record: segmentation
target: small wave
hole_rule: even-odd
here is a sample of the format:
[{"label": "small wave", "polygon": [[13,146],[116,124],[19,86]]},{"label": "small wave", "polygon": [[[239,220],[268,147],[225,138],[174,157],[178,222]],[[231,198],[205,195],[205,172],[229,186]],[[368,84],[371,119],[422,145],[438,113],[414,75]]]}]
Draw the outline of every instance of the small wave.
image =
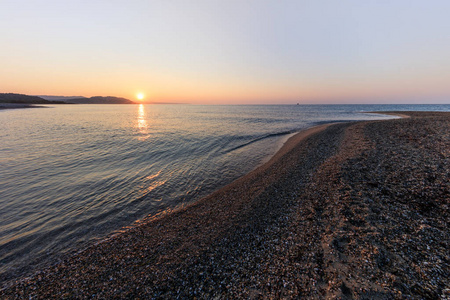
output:
[{"label": "small wave", "polygon": [[267,139],[284,135],[287,135],[292,133],[292,131],[282,131],[284,132],[273,133],[262,136],[254,139],[250,141],[234,147],[223,152],[223,154],[226,154],[242,148],[259,141]]}]

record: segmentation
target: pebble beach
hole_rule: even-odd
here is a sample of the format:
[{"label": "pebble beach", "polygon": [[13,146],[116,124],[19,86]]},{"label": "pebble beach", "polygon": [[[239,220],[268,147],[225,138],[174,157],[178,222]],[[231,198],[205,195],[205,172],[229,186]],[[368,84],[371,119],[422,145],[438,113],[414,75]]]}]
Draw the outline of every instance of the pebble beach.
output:
[{"label": "pebble beach", "polygon": [[330,299],[450,299],[450,233],[450,112],[388,112],[403,118],[389,120],[331,124],[315,127],[291,137],[271,160],[245,176],[187,207],[142,220],[135,225],[26,278],[21,278],[3,283],[0,292],[1,299],[69,299],[73,298],[116,299],[130,298],[143,299],[277,299],[281,298]]}]

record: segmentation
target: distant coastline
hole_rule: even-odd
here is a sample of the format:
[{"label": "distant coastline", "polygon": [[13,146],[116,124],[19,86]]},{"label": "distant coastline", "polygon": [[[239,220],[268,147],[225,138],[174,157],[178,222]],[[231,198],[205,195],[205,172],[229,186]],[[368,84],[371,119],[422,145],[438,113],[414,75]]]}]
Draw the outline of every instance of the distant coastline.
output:
[{"label": "distant coastline", "polygon": [[0,93],[0,109],[24,108],[37,107],[36,104],[45,104],[49,105],[62,104],[137,104],[129,99],[124,98],[109,96],[104,97],[102,96],[96,96],[88,98],[83,97],[45,96],[34,96],[22,94],[8,93]]}]

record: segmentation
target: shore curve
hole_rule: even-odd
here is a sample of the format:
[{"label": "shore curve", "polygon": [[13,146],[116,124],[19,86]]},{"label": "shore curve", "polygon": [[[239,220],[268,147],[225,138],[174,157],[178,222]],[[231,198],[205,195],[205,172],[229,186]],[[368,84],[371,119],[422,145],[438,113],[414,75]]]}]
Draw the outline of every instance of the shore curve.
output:
[{"label": "shore curve", "polygon": [[283,298],[401,298],[405,295],[414,298],[434,298],[449,293],[448,266],[449,185],[450,113],[420,113],[400,112],[412,118],[325,125],[313,128],[295,135],[265,164],[234,182],[191,205],[163,216],[148,220],[104,242],[93,246],[72,257],[29,278],[20,280],[0,291],[1,296],[8,299],[34,297],[85,298],[141,297],[150,298]]}]

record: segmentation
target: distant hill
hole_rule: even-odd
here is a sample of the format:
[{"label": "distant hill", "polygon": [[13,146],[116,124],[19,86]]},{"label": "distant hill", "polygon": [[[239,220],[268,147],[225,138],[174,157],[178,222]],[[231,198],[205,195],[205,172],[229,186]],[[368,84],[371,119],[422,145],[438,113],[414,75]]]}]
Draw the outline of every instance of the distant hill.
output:
[{"label": "distant hill", "polygon": [[41,95],[37,95],[37,96],[46,100],[55,101],[59,101],[70,102],[70,100],[75,99],[87,98],[83,96],[59,96]]},{"label": "distant hill", "polygon": [[6,93],[0,93],[0,103],[11,103],[32,104],[65,104],[65,102],[61,101],[49,101],[37,96],[31,96],[22,94]]},{"label": "distant hill", "polygon": [[96,97],[84,98],[80,98],[63,100],[68,103],[81,104],[136,104],[136,103],[132,101],[125,98],[116,97],[110,96],[105,97],[99,96],[94,96]]},{"label": "distant hill", "polygon": [[116,97],[110,96],[104,97],[100,96],[90,97],[91,98],[72,96],[73,97],[59,96],[31,96],[22,94],[6,93],[0,93],[0,103],[10,103],[33,104],[137,104],[132,101],[125,98]]}]

